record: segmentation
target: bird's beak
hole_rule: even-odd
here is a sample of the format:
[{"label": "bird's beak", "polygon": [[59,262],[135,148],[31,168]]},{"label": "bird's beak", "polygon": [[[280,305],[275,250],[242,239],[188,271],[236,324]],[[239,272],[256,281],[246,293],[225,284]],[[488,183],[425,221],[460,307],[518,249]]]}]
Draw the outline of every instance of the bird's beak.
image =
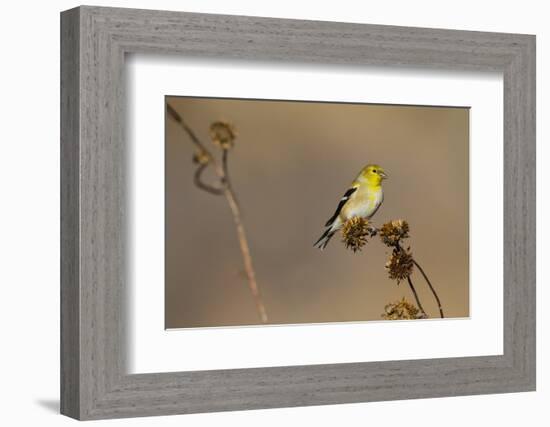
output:
[{"label": "bird's beak", "polygon": [[388,175],[384,172],[380,171],[379,173],[383,180],[384,179],[388,179]]}]

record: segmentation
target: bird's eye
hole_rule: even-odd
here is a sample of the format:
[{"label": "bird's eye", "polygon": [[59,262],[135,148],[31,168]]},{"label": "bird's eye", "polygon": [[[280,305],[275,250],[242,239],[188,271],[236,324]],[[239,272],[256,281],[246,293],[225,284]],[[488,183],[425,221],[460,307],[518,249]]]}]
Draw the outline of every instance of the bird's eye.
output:
[{"label": "bird's eye", "polygon": [[374,168],[373,173],[377,173],[377,170],[375,169]]}]

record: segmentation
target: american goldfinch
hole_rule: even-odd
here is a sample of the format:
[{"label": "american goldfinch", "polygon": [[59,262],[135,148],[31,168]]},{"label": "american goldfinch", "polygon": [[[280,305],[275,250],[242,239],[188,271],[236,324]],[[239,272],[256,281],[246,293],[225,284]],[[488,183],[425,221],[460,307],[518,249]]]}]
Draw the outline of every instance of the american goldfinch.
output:
[{"label": "american goldfinch", "polygon": [[354,217],[361,217],[369,220],[376,212],[382,203],[383,199],[382,181],[388,177],[381,166],[369,164],[363,168],[339,202],[335,212],[325,225],[326,229],[322,235],[317,241],[314,246],[324,249],[332,237],[342,226],[346,221]]}]

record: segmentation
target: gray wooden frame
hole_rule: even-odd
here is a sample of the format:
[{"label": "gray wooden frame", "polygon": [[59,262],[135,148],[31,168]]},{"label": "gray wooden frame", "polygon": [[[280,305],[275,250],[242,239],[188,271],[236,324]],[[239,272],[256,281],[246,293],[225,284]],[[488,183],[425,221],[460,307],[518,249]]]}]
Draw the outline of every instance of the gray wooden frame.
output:
[{"label": "gray wooden frame", "polygon": [[[535,390],[535,36],[527,35],[460,31],[156,11],[89,7],[85,6],[63,12],[61,16],[61,372],[61,412],[78,420],[312,405]],[[126,272],[124,95],[124,57],[127,52],[164,53],[205,57],[254,59],[326,64],[411,66],[455,70],[486,70],[503,72],[504,80],[504,355],[493,356],[206,371],[128,375],[125,370],[125,298]]]}]

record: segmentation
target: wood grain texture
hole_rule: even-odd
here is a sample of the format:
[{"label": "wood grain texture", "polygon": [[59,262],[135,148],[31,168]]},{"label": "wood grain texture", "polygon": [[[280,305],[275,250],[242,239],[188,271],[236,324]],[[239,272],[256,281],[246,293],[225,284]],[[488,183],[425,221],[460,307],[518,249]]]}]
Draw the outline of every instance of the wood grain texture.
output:
[{"label": "wood grain texture", "polygon": [[[358,402],[535,390],[535,37],[526,35],[414,28],[108,8],[82,7],[62,13],[62,366],[62,413],[78,419],[93,419]],[[125,218],[127,197],[126,170],[124,54],[129,53],[174,54],[194,57],[291,62],[296,68],[309,62],[349,68],[369,65],[466,70],[501,71],[504,77],[504,355],[497,356],[304,366],[130,375],[126,374],[126,294],[129,277],[126,262],[128,236]]]},{"label": "wood grain texture", "polygon": [[79,98],[80,94],[79,77],[79,10],[67,11],[61,21],[61,77],[62,99],[60,115],[61,119],[61,133],[60,162],[62,166],[61,177],[61,264],[61,293],[60,297],[61,317],[61,337],[60,341],[61,369],[60,385],[61,389],[61,412],[73,417],[78,417],[80,413],[80,386],[79,375],[80,371],[79,320],[80,316],[79,261],[79,165]]}]

